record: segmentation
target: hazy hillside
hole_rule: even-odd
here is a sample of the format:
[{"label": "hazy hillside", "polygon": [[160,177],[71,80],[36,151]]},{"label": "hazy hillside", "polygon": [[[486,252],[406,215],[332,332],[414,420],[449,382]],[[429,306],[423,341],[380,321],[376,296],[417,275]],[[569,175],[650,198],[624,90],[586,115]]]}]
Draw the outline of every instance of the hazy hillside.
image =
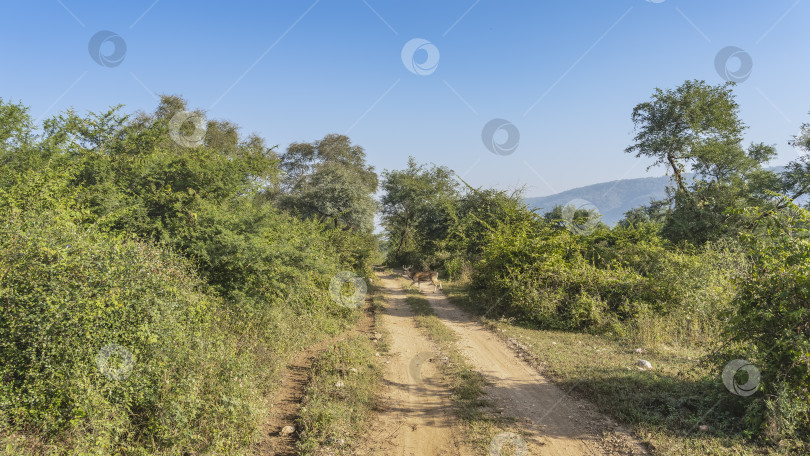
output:
[{"label": "hazy hillside", "polygon": [[[565,205],[576,199],[584,200],[593,204],[602,215],[602,221],[610,226],[622,219],[625,212],[633,208],[646,204],[652,199],[663,199],[666,195],[666,188],[671,178],[667,176],[656,177],[627,179],[589,185],[542,197],[529,197],[525,199],[529,207],[545,212],[557,205]],[[784,166],[767,168],[777,172],[783,172]],[[685,176],[688,181],[693,178],[693,174],[687,172]],[[799,199],[801,203],[807,199]]]},{"label": "hazy hillside", "polygon": [[530,197],[525,199],[529,207],[539,209],[543,212],[550,210],[556,205],[565,205],[575,199],[585,200],[595,205],[603,216],[602,221],[607,224],[611,225],[619,221],[625,212],[633,208],[647,203],[652,199],[660,199],[666,196],[665,190],[670,178],[666,176],[656,177],[629,179],[600,183],[573,189],[552,195],[541,197]]}]

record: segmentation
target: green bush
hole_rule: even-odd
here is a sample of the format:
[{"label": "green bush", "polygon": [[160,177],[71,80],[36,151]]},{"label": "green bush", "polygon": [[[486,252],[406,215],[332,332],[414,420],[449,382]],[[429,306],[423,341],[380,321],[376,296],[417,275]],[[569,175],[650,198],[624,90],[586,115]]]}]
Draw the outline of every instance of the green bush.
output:
[{"label": "green bush", "polygon": [[757,260],[750,273],[739,280],[740,291],[735,300],[736,311],[727,330],[727,337],[738,344],[736,352],[727,355],[744,356],[761,371],[761,395],[756,395],[749,408],[749,419],[752,425],[776,442],[807,442],[810,431],[810,307],[810,240],[808,229],[810,225],[810,213],[794,205],[790,207],[791,219],[771,230],[769,238],[747,237],[750,253]]},{"label": "green bush", "polygon": [[[236,125],[210,120],[202,146],[181,147],[170,139],[168,124],[173,114],[186,108],[183,99],[165,96],[155,113],[131,118],[119,114],[117,109],[81,117],[70,111],[45,121],[41,136],[30,136],[33,125],[24,107],[0,104],[0,297],[4,304],[0,314],[0,441],[15,449],[67,448],[82,454],[153,454],[242,453],[251,443],[280,370],[291,353],[348,327],[359,313],[332,302],[328,289],[333,276],[346,269],[365,276],[377,254],[373,235],[315,220],[302,220],[276,208],[274,194],[278,171],[274,153],[255,137],[239,138]],[[128,375],[104,375],[124,368]]]},{"label": "green bush", "polygon": [[741,247],[728,241],[708,244],[702,248],[684,251],[668,246],[649,228],[601,227],[588,235],[578,236],[568,231],[565,227],[539,218],[518,222],[495,223],[482,250],[481,260],[474,264],[473,285],[479,297],[503,313],[540,327],[551,329],[576,329],[610,333],[648,343],[701,343],[716,340],[736,292],[734,280],[746,270],[748,262]]},{"label": "green bush", "polygon": [[84,229],[48,213],[36,215],[18,214],[4,218],[0,233],[0,299],[3,303],[0,319],[0,365],[0,420],[5,428],[24,433],[34,431],[51,437],[66,437],[77,447],[103,455],[145,447],[152,451],[167,447],[188,451],[221,450],[245,443],[255,419],[256,385],[252,380],[251,355],[220,327],[225,313],[222,304],[178,257],[137,242]]}]

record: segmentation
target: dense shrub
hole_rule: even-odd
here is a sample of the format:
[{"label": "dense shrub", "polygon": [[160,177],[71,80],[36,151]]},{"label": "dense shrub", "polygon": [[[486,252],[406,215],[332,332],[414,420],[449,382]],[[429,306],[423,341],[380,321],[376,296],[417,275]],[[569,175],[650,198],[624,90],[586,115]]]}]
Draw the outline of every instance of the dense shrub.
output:
[{"label": "dense shrub", "polygon": [[[37,430],[47,436],[68,433],[77,446],[103,455],[144,444],[157,449],[168,446],[196,451],[220,449],[248,440],[257,412],[254,407],[256,391],[250,354],[239,348],[237,340],[222,330],[223,303],[175,256],[136,241],[113,237],[79,227],[50,214],[18,214],[4,218],[0,232],[1,310],[0,321],[0,375],[0,419],[5,426],[22,432]],[[110,371],[102,371],[99,362],[107,362]]]},{"label": "dense shrub", "polygon": [[810,264],[808,260],[810,256],[810,212],[791,204],[790,219],[770,230],[767,238],[747,237],[750,253],[757,259],[750,273],[739,281],[740,291],[735,301],[736,312],[726,332],[728,338],[738,344],[727,356],[745,357],[761,371],[761,395],[753,396],[748,418],[752,426],[783,445],[798,444],[810,435]]},{"label": "dense shrub", "polygon": [[210,120],[203,143],[196,147],[181,147],[170,138],[169,120],[186,105],[178,97],[165,97],[154,114],[130,118],[115,110],[81,117],[70,111],[45,121],[41,135],[34,137],[32,121],[22,106],[0,104],[0,325],[0,440],[9,452],[46,452],[35,444],[87,454],[157,454],[242,453],[253,439],[285,359],[294,351],[348,327],[359,314],[333,302],[328,291],[332,277],[346,269],[364,276],[376,255],[376,239],[369,233],[313,219],[304,220],[278,209],[275,202],[278,169],[274,154],[256,137],[239,138],[236,125]]},{"label": "dense shrub", "polygon": [[716,335],[735,292],[733,280],[741,274],[747,264],[741,248],[724,243],[712,244],[693,252],[683,252],[663,246],[660,241],[633,239],[624,228],[602,229],[587,236],[577,236],[564,229],[531,223],[525,226],[503,225],[491,233],[481,261],[476,264],[472,282],[480,296],[506,313],[546,328],[606,331],[625,336],[644,332],[646,342],[704,342]]}]

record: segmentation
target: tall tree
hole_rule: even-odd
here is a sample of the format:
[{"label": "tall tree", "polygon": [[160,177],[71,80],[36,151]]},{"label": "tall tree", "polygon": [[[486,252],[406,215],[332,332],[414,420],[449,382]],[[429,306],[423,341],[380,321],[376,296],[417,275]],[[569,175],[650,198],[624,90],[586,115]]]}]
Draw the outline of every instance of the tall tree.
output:
[{"label": "tall tree", "polygon": [[330,134],[322,139],[311,143],[292,143],[281,157],[280,166],[284,173],[282,180],[280,202],[281,206],[297,212],[306,217],[312,217],[330,220],[337,226],[341,225],[365,232],[373,231],[373,222],[377,207],[373,196],[377,189],[378,177],[373,167],[366,164],[364,148],[352,144],[346,135]]},{"label": "tall tree", "polygon": [[[632,119],[636,127],[635,143],[627,148],[626,152],[653,158],[653,166],[665,164],[672,176],[674,186],[673,199],[674,207],[665,222],[664,233],[673,241],[687,241],[698,244],[738,230],[745,222],[740,215],[743,208],[763,204],[767,198],[767,190],[778,191],[784,184],[775,173],[763,169],[763,165],[776,155],[775,147],[759,143],[742,148],[742,135],[746,127],[739,117],[739,108],[732,91],[733,83],[711,86],[702,81],[691,80],[672,90],[657,89],[649,101],[637,105],[633,110]],[[695,178],[691,183],[686,180],[685,173],[695,172]]]},{"label": "tall tree", "polygon": [[[797,199],[810,193],[810,123],[804,123],[800,134],[794,137],[790,142],[793,147],[802,152],[801,156],[787,165],[783,174],[784,186],[784,193],[790,194],[790,201],[795,202]],[[777,205],[780,209],[788,204],[786,200]],[[810,202],[808,202],[806,207],[810,208]]]},{"label": "tall tree", "polygon": [[434,166],[428,167],[418,164],[413,157],[409,157],[407,168],[403,170],[387,171],[383,174],[381,209],[382,222],[389,236],[391,261],[407,261],[414,257],[418,261],[425,263],[428,252],[432,253],[436,251],[436,244],[445,240],[454,220],[458,195],[458,185],[453,178],[453,172],[445,167]]}]

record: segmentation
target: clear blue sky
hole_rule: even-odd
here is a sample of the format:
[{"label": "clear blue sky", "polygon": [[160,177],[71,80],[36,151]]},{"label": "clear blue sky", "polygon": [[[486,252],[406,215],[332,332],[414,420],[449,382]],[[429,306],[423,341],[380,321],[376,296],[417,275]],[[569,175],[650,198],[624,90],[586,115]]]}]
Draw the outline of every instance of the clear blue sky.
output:
[{"label": "clear blue sky", "polygon": [[[346,133],[365,149],[376,170],[403,168],[409,155],[454,169],[473,185],[509,188],[525,185],[529,196],[543,195],[601,181],[664,174],[662,169],[646,171],[646,163],[622,152],[632,139],[631,110],[657,87],[672,88],[689,78],[721,83],[714,57],[726,46],[737,46],[751,57],[751,76],[736,87],[749,139],[777,145],[781,165],[797,156],[787,142],[810,117],[810,57],[810,0],[562,0],[552,1],[456,0],[428,1],[341,0],[196,2],[172,0],[112,2],[69,0],[7,0],[0,3],[0,97],[29,104],[34,117],[53,114],[72,106],[82,112],[120,103],[129,111],[155,109],[154,93],[180,94],[214,118],[231,120],[284,149],[291,142],[316,140],[331,132]],[[490,153],[481,140],[482,127],[493,118],[505,118],[521,132],[517,151],[507,156]],[[119,66],[105,67],[94,62],[87,49],[91,37],[101,30],[113,31],[126,42],[126,54]],[[400,58],[403,46],[415,37],[431,42],[439,52],[438,66],[428,76],[411,73]],[[427,54],[423,49],[414,55],[418,64]],[[101,53],[110,53],[115,45],[105,43]],[[735,71],[740,61],[731,59],[728,69]],[[495,139],[502,142],[507,135],[501,130]]]}]

